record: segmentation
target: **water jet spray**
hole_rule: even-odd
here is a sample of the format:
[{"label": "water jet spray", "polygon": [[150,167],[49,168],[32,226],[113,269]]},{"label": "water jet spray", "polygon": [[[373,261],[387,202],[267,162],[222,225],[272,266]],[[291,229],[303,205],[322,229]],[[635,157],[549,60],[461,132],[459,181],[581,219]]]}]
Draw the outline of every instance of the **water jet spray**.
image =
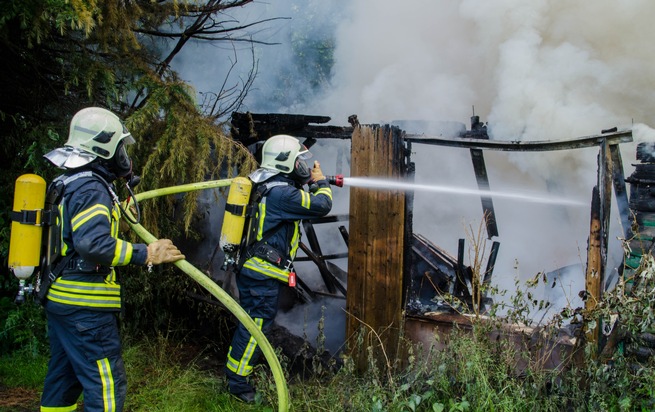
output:
[{"label": "water jet spray", "polygon": [[506,192],[478,190],[442,185],[437,185],[419,184],[405,181],[389,179],[384,179],[369,177],[345,177],[341,175],[334,176],[326,176],[330,184],[340,187],[346,186],[359,187],[382,190],[422,191],[433,192],[448,193],[464,195],[490,196],[508,198],[528,202],[548,204],[554,204],[574,206],[584,206],[588,204],[585,201],[554,197],[537,193],[530,193]]}]

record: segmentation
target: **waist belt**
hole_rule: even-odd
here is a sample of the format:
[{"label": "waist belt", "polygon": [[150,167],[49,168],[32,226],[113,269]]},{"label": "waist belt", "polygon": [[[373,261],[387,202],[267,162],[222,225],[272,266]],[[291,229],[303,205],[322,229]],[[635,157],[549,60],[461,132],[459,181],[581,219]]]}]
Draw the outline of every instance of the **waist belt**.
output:
[{"label": "waist belt", "polygon": [[292,264],[292,260],[287,260],[278,250],[268,244],[264,243],[256,246],[253,253],[254,256],[262,259],[265,261],[274,265],[281,269],[289,270]]},{"label": "waist belt", "polygon": [[69,261],[64,270],[66,272],[98,273],[99,274],[107,274],[111,272],[111,267],[107,266],[101,265],[78,258],[74,258]]}]

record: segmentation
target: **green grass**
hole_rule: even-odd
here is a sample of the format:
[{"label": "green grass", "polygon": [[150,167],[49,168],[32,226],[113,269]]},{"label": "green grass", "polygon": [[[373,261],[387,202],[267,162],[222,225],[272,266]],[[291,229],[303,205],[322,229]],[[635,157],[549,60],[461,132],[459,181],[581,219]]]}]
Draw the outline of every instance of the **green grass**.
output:
[{"label": "green grass", "polygon": [[10,387],[21,387],[29,389],[38,389],[42,386],[47,370],[47,355],[40,354],[35,356],[22,350],[0,357],[0,384]]},{"label": "green grass", "polygon": [[[407,363],[402,367],[395,367],[391,374],[377,368],[356,372],[353,361],[345,356],[343,366],[336,372],[325,371],[303,382],[291,376],[289,386],[291,411],[323,412],[336,411],[525,411],[647,410],[652,401],[655,374],[652,368],[644,367],[636,378],[630,373],[629,364],[618,359],[612,366],[588,361],[585,369],[573,369],[560,373],[557,378],[552,372],[534,368],[517,377],[511,361],[519,354],[513,346],[489,342],[483,328],[473,333],[457,331],[451,338],[448,351],[420,355],[408,348]],[[201,369],[200,359],[190,359],[187,347],[160,337],[125,344],[123,353],[128,375],[128,394],[125,412],[277,411],[277,395],[274,382],[265,366],[257,367],[253,377],[261,396],[259,403],[249,407],[227,394],[225,378],[220,372]],[[25,389],[34,396],[25,409],[3,408],[0,401],[0,411],[34,411],[46,371],[47,358],[18,351],[0,358],[0,399],[13,388]]]},{"label": "green grass", "polygon": [[125,409],[135,412],[145,411],[173,412],[186,411],[190,412],[257,411],[274,409],[261,404],[250,407],[240,402],[227,393],[225,378],[207,371],[201,371],[195,362],[188,364],[181,364],[178,360],[186,356],[181,346],[175,346],[162,337],[151,339],[147,339],[126,348],[123,353],[128,376],[128,397]]}]

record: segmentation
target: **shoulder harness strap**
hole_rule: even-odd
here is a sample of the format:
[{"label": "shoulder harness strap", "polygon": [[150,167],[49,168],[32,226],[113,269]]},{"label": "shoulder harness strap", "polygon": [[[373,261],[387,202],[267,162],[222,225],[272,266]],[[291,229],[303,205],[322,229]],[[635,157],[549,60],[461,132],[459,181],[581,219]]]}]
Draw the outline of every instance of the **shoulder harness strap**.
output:
[{"label": "shoulder harness strap", "polygon": [[283,226],[284,222],[280,223],[263,234],[261,239],[257,241],[256,238],[258,230],[258,215],[259,205],[270,190],[275,187],[282,186],[288,186],[292,184],[285,182],[263,182],[254,186],[250,202],[247,211],[248,221],[246,224],[246,230],[242,245],[242,250],[238,265],[239,270],[247,260],[254,256],[254,251],[260,246],[264,245],[269,238],[273,235]]}]

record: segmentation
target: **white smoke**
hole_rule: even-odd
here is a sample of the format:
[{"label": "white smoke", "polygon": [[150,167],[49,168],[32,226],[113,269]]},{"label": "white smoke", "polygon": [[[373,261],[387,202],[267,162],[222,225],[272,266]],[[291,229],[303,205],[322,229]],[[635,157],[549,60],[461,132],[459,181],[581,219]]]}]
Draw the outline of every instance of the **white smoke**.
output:
[{"label": "white smoke", "polygon": [[[492,140],[560,140],[595,134],[615,126],[623,130],[637,123],[654,123],[655,55],[649,52],[654,32],[650,18],[655,12],[655,3],[637,0],[620,2],[502,1],[465,0],[460,2],[358,0],[349,3],[348,17],[338,25],[332,87],[318,103],[314,111],[344,120],[348,114],[357,113],[361,122],[375,123],[398,119],[451,120],[467,123],[473,112],[488,124]],[[494,199],[501,244],[496,270],[497,281],[505,280],[504,286],[511,285],[512,276],[531,277],[534,273],[585,262],[590,215],[588,209],[530,205]],[[596,182],[597,149],[549,153],[514,153],[484,152],[492,190],[532,189],[591,200],[591,191]],[[478,200],[416,193],[415,229],[451,252],[455,250],[458,237],[466,237],[465,226],[477,228],[482,214]],[[460,184],[471,189],[476,186],[468,151],[414,145],[417,181]],[[621,145],[626,175],[630,174],[635,152],[635,145]],[[652,128],[635,126],[635,141],[653,138]],[[614,240],[620,233],[615,209],[612,220]],[[583,278],[578,278],[578,287],[583,288]]]},{"label": "white smoke", "polygon": [[[333,125],[346,125],[349,114],[357,114],[361,123],[382,123],[398,120],[456,121],[467,125],[473,112],[488,124],[492,140],[560,140],[596,134],[610,127],[633,128],[635,141],[655,141],[655,131],[646,125],[655,123],[655,55],[650,51],[654,32],[655,1],[639,0],[582,2],[501,0],[497,1],[467,0],[456,2],[425,0],[358,0],[335,2],[280,0],[248,11],[250,17],[293,17],[271,25],[266,41],[280,41],[280,46],[256,47],[261,71],[245,106],[252,111],[288,112],[331,116]],[[511,287],[514,277],[532,277],[535,273],[572,265],[585,266],[589,218],[589,208],[568,208],[494,199],[501,245],[495,272],[497,281]],[[492,191],[539,191],[590,201],[592,188],[596,184],[597,150],[593,148],[549,153],[516,153],[484,151]],[[455,254],[458,239],[466,236],[466,229],[478,226],[483,215],[478,198],[417,192],[415,199],[415,230]],[[417,183],[453,184],[472,189],[477,188],[468,150],[413,144],[412,160],[416,162]],[[294,66],[294,46],[299,36],[335,38],[334,62],[330,76],[312,87],[304,78],[309,73]],[[634,143],[620,146],[626,175],[630,175],[635,153]],[[185,76],[198,85],[211,76],[221,77],[206,70],[187,72]],[[620,235],[616,210],[612,211],[613,241]],[[578,284],[570,288],[583,287],[583,275],[579,273]]]}]

